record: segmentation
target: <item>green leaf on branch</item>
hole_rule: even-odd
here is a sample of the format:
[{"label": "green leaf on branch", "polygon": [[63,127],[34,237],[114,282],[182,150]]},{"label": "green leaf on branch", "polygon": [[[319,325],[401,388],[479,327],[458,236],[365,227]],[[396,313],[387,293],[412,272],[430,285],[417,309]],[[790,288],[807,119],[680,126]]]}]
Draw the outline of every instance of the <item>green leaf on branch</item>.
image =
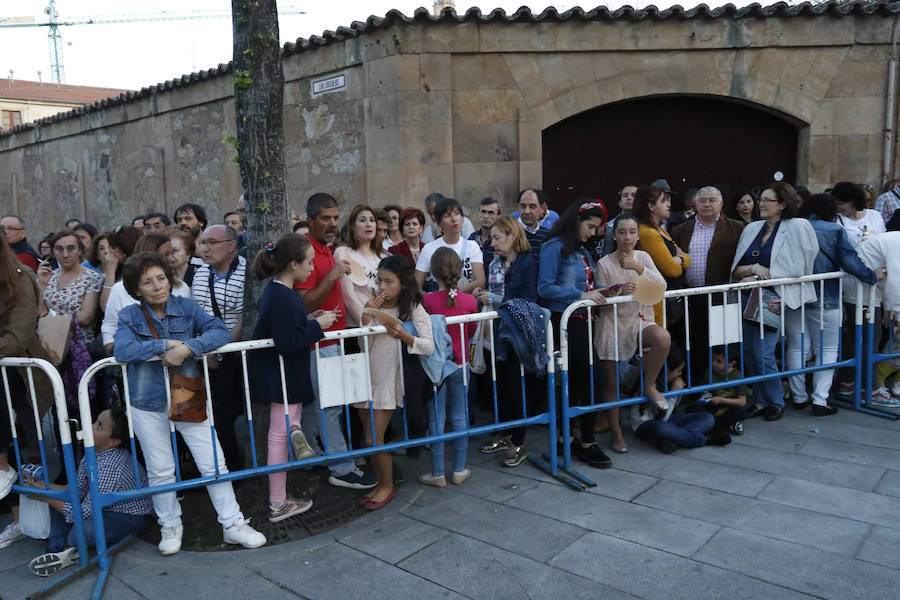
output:
[{"label": "green leaf on branch", "polygon": [[245,50],[244,50],[242,54],[252,57],[255,55],[255,51],[253,48],[249,48]]},{"label": "green leaf on branch", "polygon": [[237,19],[237,24],[240,25],[244,25],[248,23],[249,23],[249,19],[248,19],[245,17],[241,17]]},{"label": "green leaf on branch", "polygon": [[235,72],[234,78],[235,86],[239,88],[244,89],[252,85],[253,81],[248,70],[239,70]]},{"label": "green leaf on branch", "polygon": [[271,206],[267,203],[262,203],[257,206],[259,212],[262,214],[268,215],[271,211]]},{"label": "green leaf on branch", "polygon": [[239,156],[236,152],[231,159],[234,163],[238,164],[240,163]]},{"label": "green leaf on branch", "polygon": [[222,137],[222,142],[231,145],[234,149],[239,149],[238,139],[233,135],[229,131]]}]

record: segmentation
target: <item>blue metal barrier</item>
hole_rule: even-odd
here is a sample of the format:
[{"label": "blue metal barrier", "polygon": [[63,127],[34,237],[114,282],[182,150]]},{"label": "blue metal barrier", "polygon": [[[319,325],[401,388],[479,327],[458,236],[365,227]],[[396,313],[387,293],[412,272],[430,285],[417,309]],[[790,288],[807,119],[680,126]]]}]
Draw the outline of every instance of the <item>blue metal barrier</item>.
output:
[{"label": "blue metal barrier", "polygon": [[[13,445],[16,461],[19,466],[23,464],[21,447],[16,426],[16,417],[10,390],[8,369],[12,367],[24,368],[28,395],[31,405],[36,430],[38,447],[44,474],[44,487],[25,486],[21,468],[18,474],[18,483],[12,487],[12,493],[36,497],[55,499],[71,503],[73,515],[73,530],[76,536],[76,542],[81,569],[88,566],[88,554],[77,482],[77,472],[72,443],[64,386],[58,370],[47,360],[32,358],[8,357],[0,359],[0,373],[7,402],[5,408],[8,412],[12,433]],[[50,489],[49,470],[35,388],[33,369],[39,369],[48,377],[52,390],[64,469],[69,486],[63,490]],[[39,590],[38,594],[46,593],[50,589],[57,586],[60,582],[55,582]],[[78,570],[68,574],[77,576]],[[87,424],[90,430],[90,419]]]},{"label": "blue metal barrier", "polygon": [[[213,443],[216,439],[211,390],[209,386],[208,356],[229,353],[240,353],[244,378],[244,393],[251,438],[251,468],[219,473],[217,464],[215,475],[183,480],[176,469],[176,482],[113,493],[100,493],[97,483],[97,460],[91,427],[82,429],[90,492],[95,516],[95,528],[97,555],[96,562],[101,569],[91,598],[101,599],[110,566],[109,549],[106,544],[102,512],[103,507],[129,499],[261,476],[279,472],[299,469],[403,449],[531,425],[548,425],[552,432],[557,420],[555,402],[549,402],[547,411],[510,421],[500,421],[496,413],[497,399],[495,353],[491,351],[491,367],[495,409],[493,422],[473,427],[467,422],[467,429],[410,439],[405,426],[406,418],[404,401],[404,440],[356,449],[348,444],[347,452],[329,453],[324,425],[321,434],[325,454],[297,461],[290,449],[288,463],[260,466],[254,444],[252,412],[249,395],[247,352],[274,347],[272,340],[255,340],[228,344],[203,357],[204,372],[207,388],[207,410]],[[131,401],[128,386],[126,365],[118,363],[111,357],[93,364],[84,374],[79,384],[79,406],[84,424],[90,421],[88,386],[95,374],[106,368],[119,368],[124,378],[124,397],[130,442],[133,454],[135,448]],[[328,332],[315,348],[317,355],[322,342],[337,341],[341,346],[343,357],[343,341],[350,338],[363,338],[363,353],[368,360],[368,337],[387,332],[383,325]],[[447,327],[459,326],[462,334],[464,355],[467,347],[464,329],[466,323],[486,321],[490,324],[500,316],[497,312],[483,312],[472,315],[447,317]],[[556,445],[551,434],[548,452],[544,459],[529,455],[531,462],[551,475],[557,475]],[[553,399],[555,366],[552,358],[547,365],[546,377],[549,397]],[[281,384],[286,416],[285,422],[289,435],[290,425],[287,416],[287,394],[284,382],[284,365],[281,361]],[[553,326],[547,322],[546,339],[548,355],[553,356]],[[344,403],[345,418],[350,421],[349,406]],[[468,391],[469,376],[464,372],[464,385]],[[493,328],[491,324],[489,343],[493,344]],[[372,406],[371,388],[369,384],[368,401]],[[316,368],[321,371],[321,361],[317,359]],[[463,358],[464,365],[469,361],[466,354]],[[138,469],[136,457],[132,468]],[[403,378],[401,361],[401,369],[397,376]],[[174,433],[174,425],[170,423],[170,431]],[[367,359],[365,369],[369,372]]]},{"label": "blue metal barrier", "polygon": [[[824,332],[824,319],[820,316],[819,344],[812,344],[812,351],[818,347],[816,364],[791,370],[786,369],[787,359],[785,340],[785,310],[781,311],[778,346],[782,349],[782,368],[772,373],[763,372],[759,375],[710,383],[691,381],[691,350],[698,340],[691,340],[690,327],[690,312],[686,309],[683,323],[687,377],[686,388],[670,391],[665,375],[668,367],[663,367],[663,378],[666,383],[662,394],[666,399],[697,394],[727,387],[846,367],[855,367],[855,393],[851,407],[860,412],[896,419],[898,415],[870,408],[869,401],[871,394],[872,362],[886,358],[900,357],[900,354],[877,354],[872,351],[872,360],[862,366],[861,353],[863,346],[863,288],[859,281],[843,273],[826,273],[801,277],[749,282],[667,291],[664,298],[684,297],[686,306],[688,297],[707,295],[707,309],[711,312],[714,295],[720,294],[722,299],[722,334],[724,338],[728,323],[726,308],[729,298],[757,288],[778,288],[781,293],[786,285],[810,282],[819,285],[819,298],[823,298],[824,282],[835,278],[842,282],[844,278],[856,285],[858,301],[855,305],[855,352],[853,358],[842,359],[840,336],[838,331],[838,361],[825,363],[822,359]],[[639,338],[637,348],[640,394],[622,399],[620,387],[620,364],[632,357],[618,357],[618,325],[614,330],[616,353],[616,400],[609,402],[598,400],[591,384],[589,405],[571,407],[570,402],[568,321],[575,311],[585,308],[590,313],[601,305],[585,300],[571,304],[562,315],[560,326],[560,366],[562,385],[560,424],[563,440],[569,440],[571,430],[570,420],[587,412],[600,412],[614,408],[638,405],[648,401],[644,386],[655,382],[644,382],[643,365],[643,341]],[[570,445],[566,443],[563,452],[561,470],[586,486],[593,486],[594,482],[573,470]],[[823,316],[825,308],[821,302],[813,307],[805,303],[801,286],[801,347],[805,347],[806,328],[805,310],[819,310]],[[607,299],[605,310],[612,310],[618,324],[618,305],[635,301],[631,295]],[[744,334],[741,322],[737,328],[741,371],[744,375]],[[874,303],[870,301],[868,342],[871,351],[874,323]],[[703,340],[701,346],[706,349],[708,359],[707,368],[711,373],[712,347],[708,340]],[[860,400],[861,380],[866,380],[868,391],[865,402]],[[760,339],[764,336],[763,312],[759,311]],[[589,370],[595,368],[591,352]],[[665,301],[662,325],[666,324]],[[802,364],[806,364],[806,356],[801,356]],[[743,314],[741,303],[737,310]],[[591,326],[587,333],[591,337]]]}]

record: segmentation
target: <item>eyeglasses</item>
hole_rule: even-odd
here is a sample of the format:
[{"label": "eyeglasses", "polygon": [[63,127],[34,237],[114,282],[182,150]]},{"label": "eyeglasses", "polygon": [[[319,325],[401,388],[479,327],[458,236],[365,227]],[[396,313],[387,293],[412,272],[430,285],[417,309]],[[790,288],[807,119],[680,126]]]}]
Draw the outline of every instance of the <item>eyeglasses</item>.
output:
[{"label": "eyeglasses", "polygon": [[217,244],[229,242],[235,240],[200,240],[199,245],[203,247],[207,246],[211,246]]},{"label": "eyeglasses", "polygon": [[4,229],[6,230],[19,231],[23,231],[26,229],[23,227],[19,227],[5,226]]},{"label": "eyeglasses", "polygon": [[778,203],[781,201],[776,198],[774,198],[760,197],[758,201],[760,204],[765,203]]}]

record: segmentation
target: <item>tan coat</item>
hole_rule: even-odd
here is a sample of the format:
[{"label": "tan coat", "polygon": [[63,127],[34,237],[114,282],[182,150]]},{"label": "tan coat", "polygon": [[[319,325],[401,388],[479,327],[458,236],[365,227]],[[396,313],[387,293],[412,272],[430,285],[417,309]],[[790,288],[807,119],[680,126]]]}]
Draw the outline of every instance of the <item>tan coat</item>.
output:
[{"label": "tan coat", "polygon": [[[39,309],[36,285],[24,268],[19,268],[18,273],[17,288],[15,296],[16,301],[12,309],[0,325],[0,357],[27,357],[45,359],[49,358],[37,335],[37,323],[39,316]],[[33,373],[39,412],[42,416],[53,404],[52,388],[49,380],[40,369],[35,369]],[[28,382],[24,369],[20,369],[24,381]],[[2,402],[2,409],[6,411],[5,402]]]}]

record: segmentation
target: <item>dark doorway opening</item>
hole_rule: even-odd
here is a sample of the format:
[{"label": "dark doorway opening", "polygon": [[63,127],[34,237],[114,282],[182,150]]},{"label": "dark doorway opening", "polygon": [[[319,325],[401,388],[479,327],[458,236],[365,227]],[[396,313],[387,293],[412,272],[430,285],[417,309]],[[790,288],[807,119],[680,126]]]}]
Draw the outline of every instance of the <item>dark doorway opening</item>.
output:
[{"label": "dark doorway opening", "polygon": [[660,96],[615,103],[579,114],[543,130],[543,187],[550,197],[553,208],[561,212],[578,197],[601,198],[615,214],[617,193],[624,184],[646,184],[664,177],[678,194],[673,201],[673,210],[680,209],[680,192],[713,184],[721,189],[727,204],[734,193],[770,183],[775,172],[780,171],[787,182],[796,182],[798,127],[774,114],[731,101],[695,96]]}]

